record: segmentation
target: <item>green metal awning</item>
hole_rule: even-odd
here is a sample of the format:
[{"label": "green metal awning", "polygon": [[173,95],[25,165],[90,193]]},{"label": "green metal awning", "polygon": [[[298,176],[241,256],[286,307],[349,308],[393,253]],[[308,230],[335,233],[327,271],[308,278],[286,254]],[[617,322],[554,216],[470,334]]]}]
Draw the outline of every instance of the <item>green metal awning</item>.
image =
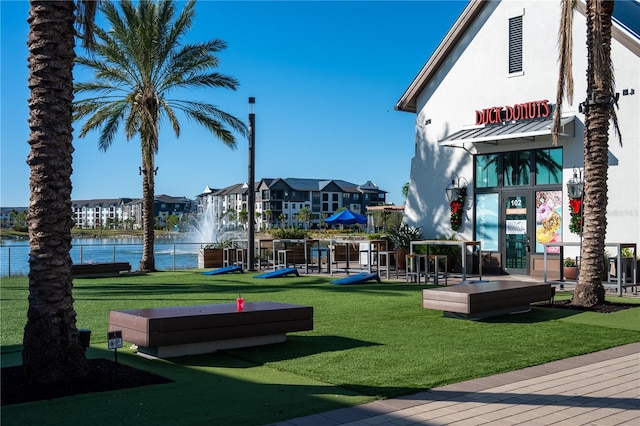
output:
[{"label": "green metal awning", "polygon": [[[535,120],[523,122],[514,122],[499,124],[480,126],[461,130],[445,138],[439,142],[439,146],[458,146],[467,143],[496,143],[500,141],[520,139],[533,139],[539,136],[550,136],[553,123],[552,119],[546,120]],[[561,126],[560,137],[572,137],[574,134],[574,122],[575,116],[569,116],[561,119]]]}]

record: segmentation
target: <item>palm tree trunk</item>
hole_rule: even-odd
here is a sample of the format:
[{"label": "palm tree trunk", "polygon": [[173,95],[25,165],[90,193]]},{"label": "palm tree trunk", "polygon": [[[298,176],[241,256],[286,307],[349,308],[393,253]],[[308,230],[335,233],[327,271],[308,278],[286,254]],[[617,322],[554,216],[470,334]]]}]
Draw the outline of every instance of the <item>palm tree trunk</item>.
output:
[{"label": "palm tree trunk", "polygon": [[605,292],[602,282],[602,276],[605,266],[604,262],[606,230],[607,225],[606,214],[608,200],[607,191],[608,153],[608,133],[612,106],[613,79],[611,61],[611,27],[614,1],[590,0],[587,4],[587,42],[588,58],[587,81],[587,97],[585,118],[584,165],[584,222],[580,272],[577,285],[571,303],[580,306],[592,306],[604,302]]},{"label": "palm tree trunk", "polygon": [[155,224],[154,205],[154,179],[155,175],[154,166],[154,156],[147,153],[144,147],[142,156],[143,160],[143,253],[140,265],[139,270],[143,272],[151,272],[156,271],[154,249],[154,240],[155,236],[154,229]]},{"label": "palm tree trunk", "polygon": [[72,120],[74,44],[74,17],[75,5],[73,1],[32,2],[28,20],[30,27],[28,40],[30,72],[28,82],[31,93],[29,101],[30,151],[27,161],[30,167],[30,204],[28,214],[28,222],[30,246],[29,305],[23,339],[23,365],[28,376],[34,380],[42,382],[56,382],[87,375],[88,368],[76,325],[76,313],[73,307],[70,248],[73,223],[71,202],[72,144]]}]

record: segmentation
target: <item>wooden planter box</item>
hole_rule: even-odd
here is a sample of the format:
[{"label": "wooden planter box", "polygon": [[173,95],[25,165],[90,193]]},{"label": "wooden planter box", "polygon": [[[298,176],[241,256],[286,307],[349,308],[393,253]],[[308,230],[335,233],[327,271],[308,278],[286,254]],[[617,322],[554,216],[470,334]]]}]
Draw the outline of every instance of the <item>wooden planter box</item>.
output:
[{"label": "wooden planter box", "polygon": [[205,268],[218,268],[223,266],[223,248],[216,248],[214,249],[200,249],[198,255],[198,268],[202,269]]}]

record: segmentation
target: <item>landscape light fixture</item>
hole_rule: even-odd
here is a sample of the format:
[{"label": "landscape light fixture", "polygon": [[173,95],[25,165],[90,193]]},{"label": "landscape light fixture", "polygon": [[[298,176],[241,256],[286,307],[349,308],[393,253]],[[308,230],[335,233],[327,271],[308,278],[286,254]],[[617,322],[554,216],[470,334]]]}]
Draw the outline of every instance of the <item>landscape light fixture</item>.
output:
[{"label": "landscape light fixture", "polygon": [[[139,174],[141,175],[146,174],[146,170],[145,170],[141,167],[139,165]],[[157,175],[158,167],[156,167],[153,171],[154,175]]]},{"label": "landscape light fixture", "polygon": [[574,199],[581,199],[583,195],[584,186],[583,173],[581,169],[577,167],[573,167],[573,176],[567,183],[567,190],[569,198]]},{"label": "landscape light fixture", "polygon": [[459,197],[460,191],[464,186],[465,188],[468,184],[467,180],[463,177],[461,177],[454,173],[451,178],[451,183],[447,186],[445,190],[448,201],[450,202],[457,199]]}]

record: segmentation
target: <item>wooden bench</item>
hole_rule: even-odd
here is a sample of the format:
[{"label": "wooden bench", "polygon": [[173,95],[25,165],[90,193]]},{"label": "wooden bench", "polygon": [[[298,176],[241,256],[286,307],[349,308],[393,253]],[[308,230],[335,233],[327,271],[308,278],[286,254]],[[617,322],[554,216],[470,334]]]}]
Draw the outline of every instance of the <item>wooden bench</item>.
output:
[{"label": "wooden bench", "polygon": [[139,354],[157,357],[172,357],[213,352],[218,350],[253,346],[284,342],[288,332],[313,330],[313,307],[271,302],[244,302],[244,311],[237,311],[236,304],[224,304],[109,311],[109,331],[121,330],[123,340],[137,345]]},{"label": "wooden bench", "polygon": [[131,265],[127,262],[109,262],[107,263],[89,263],[73,264],[71,268],[71,273],[74,278],[91,277],[101,277],[118,276],[122,272],[131,272]]},{"label": "wooden bench", "polygon": [[442,310],[445,316],[475,320],[517,312],[528,311],[531,303],[536,302],[551,301],[554,292],[550,284],[513,281],[487,281],[474,283],[460,284],[443,288],[429,289],[423,289],[423,308],[428,309]]}]

